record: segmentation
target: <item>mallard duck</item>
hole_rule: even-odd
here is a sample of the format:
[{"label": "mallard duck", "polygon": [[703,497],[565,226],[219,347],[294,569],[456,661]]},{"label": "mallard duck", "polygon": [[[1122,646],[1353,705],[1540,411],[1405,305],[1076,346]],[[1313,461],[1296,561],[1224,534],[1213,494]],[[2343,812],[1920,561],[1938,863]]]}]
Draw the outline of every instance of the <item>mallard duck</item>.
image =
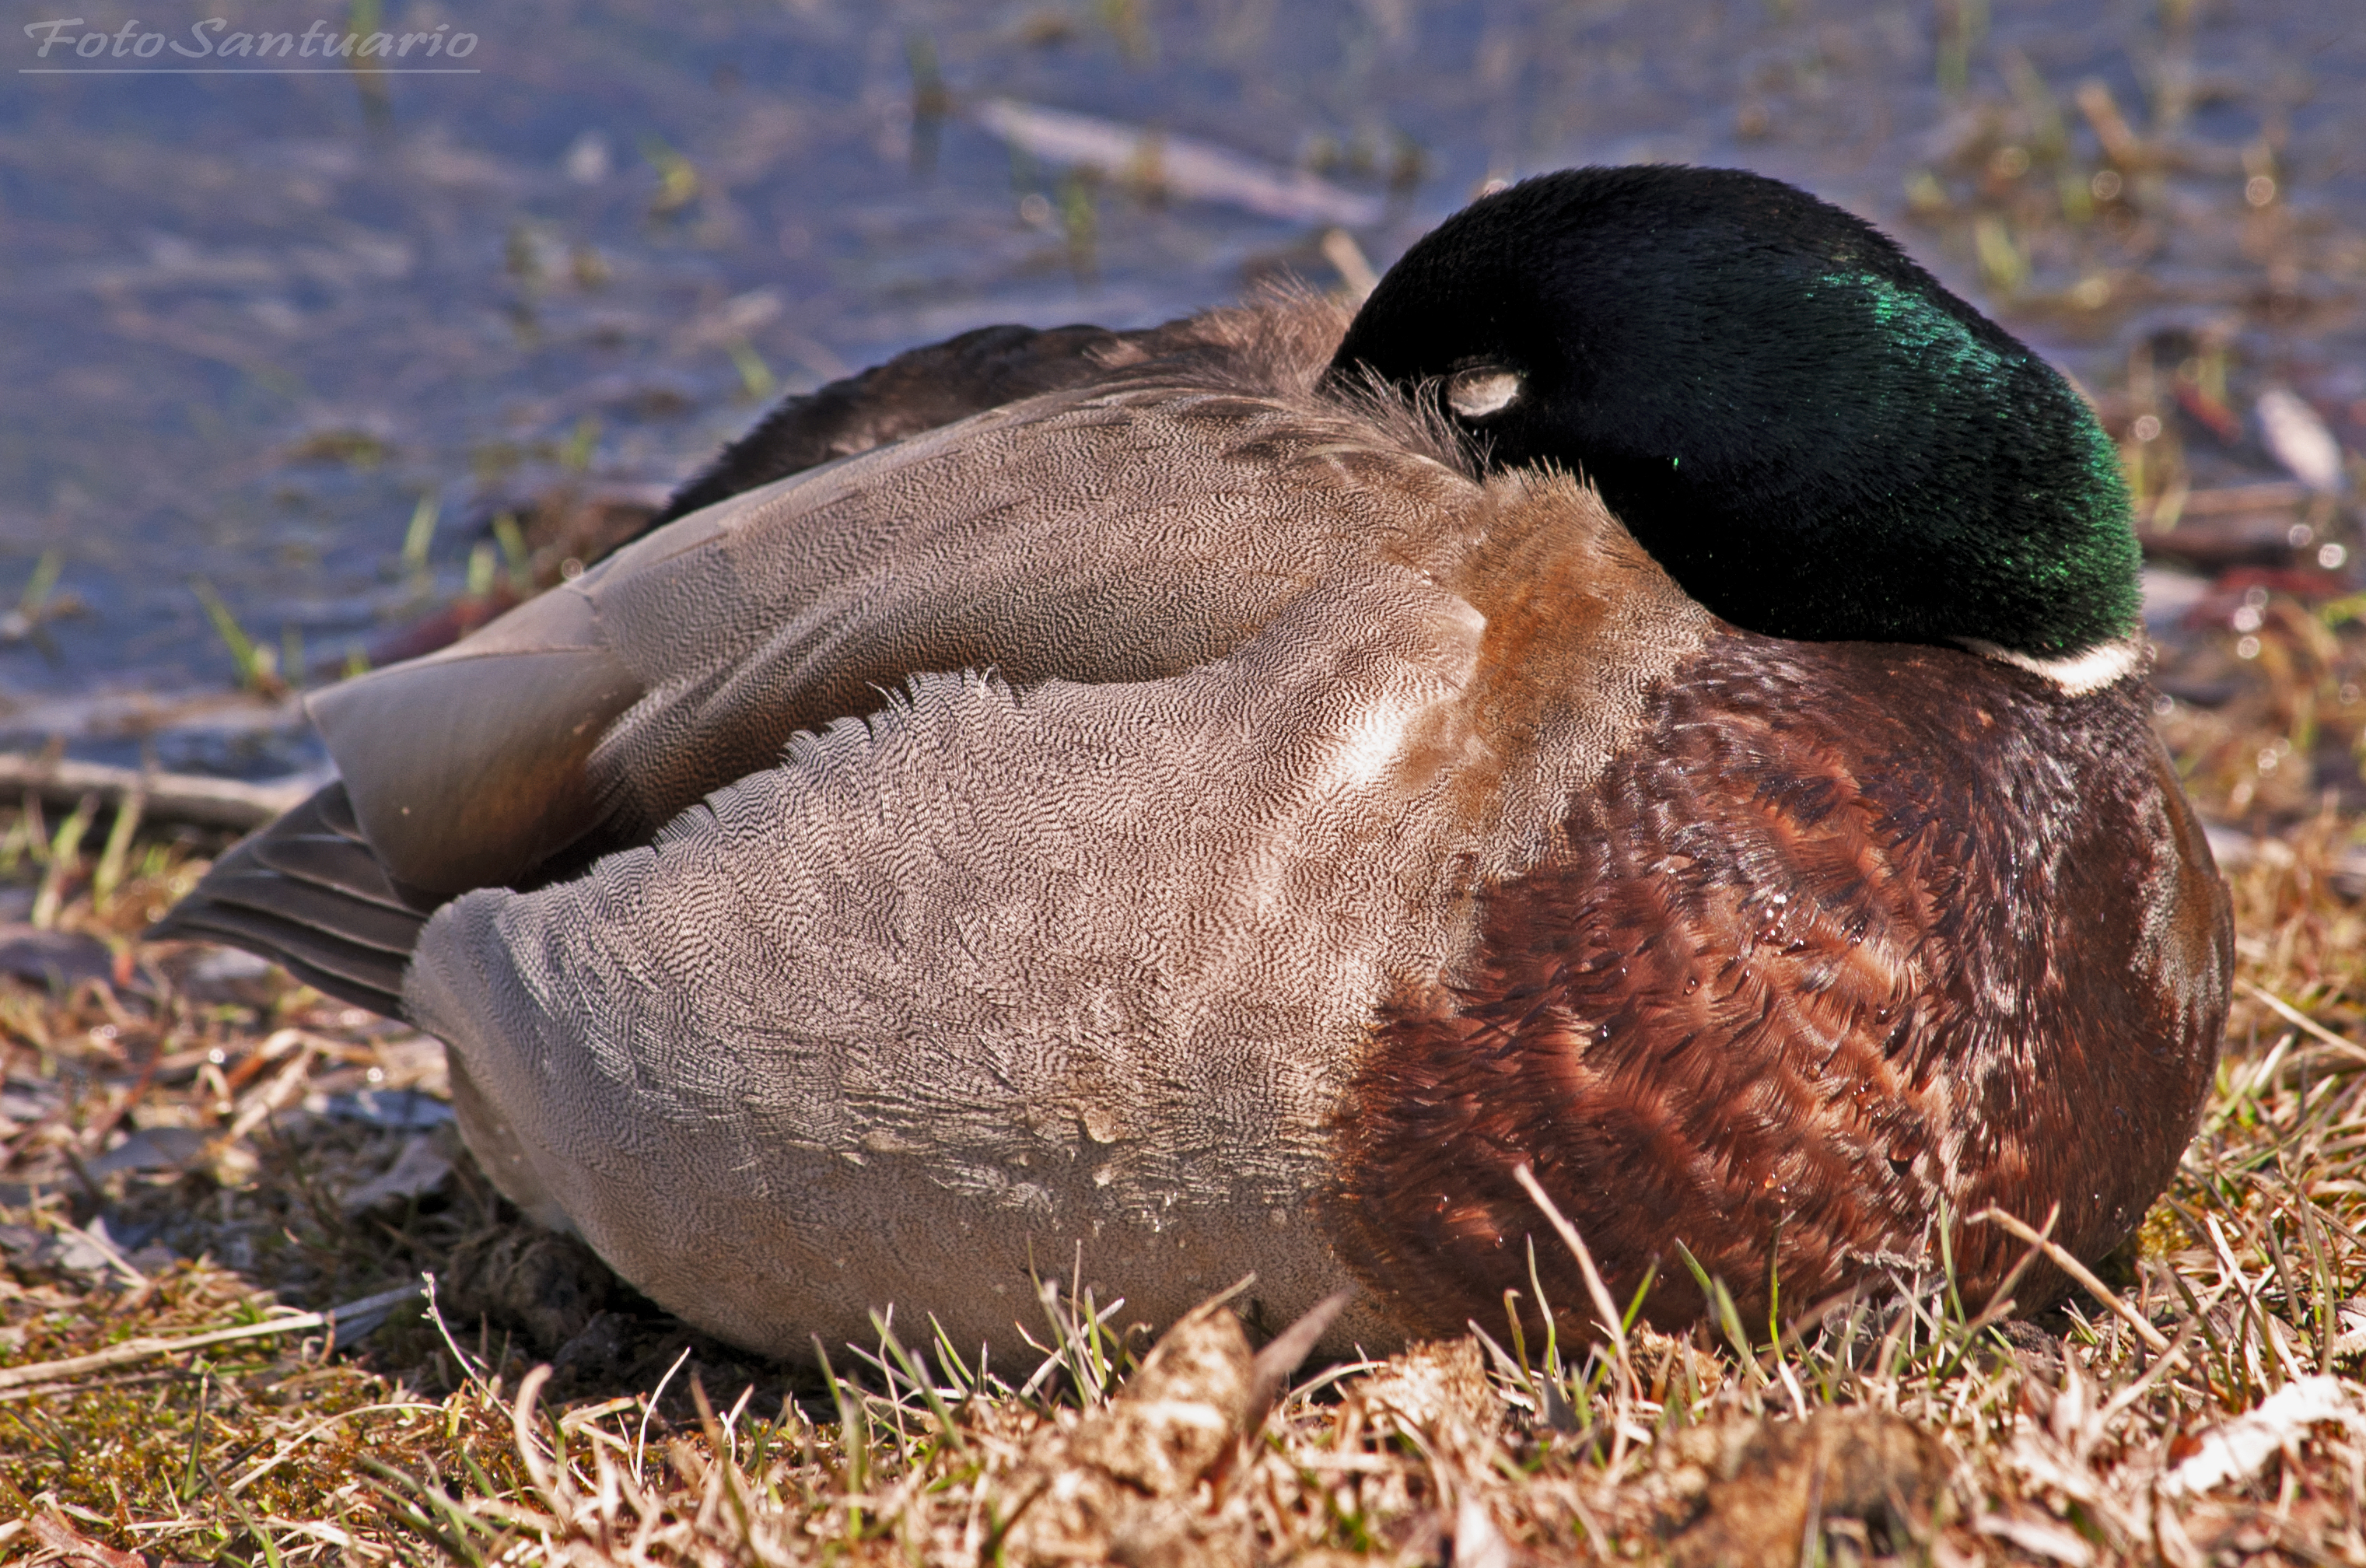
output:
[{"label": "mallard duck", "polygon": [[[1920,1267],[1945,1220],[1959,1291],[1985,1300],[2022,1250],[1970,1216],[1997,1204],[2092,1260],[2136,1227],[2189,1139],[2219,1050],[2232,962],[2227,896],[2148,716],[2129,508],[2110,441],[2064,378],[1857,218],[1744,172],[1656,167],[1563,171],[1478,200],[1412,247],[1359,310],[1282,298],[1132,333],[999,329],[916,354],[782,409],[690,488],[666,525],[446,651],[321,692],[310,707],[344,779],[222,859],[162,930],[246,945],[321,987],[441,1036],[467,1140],[501,1190],[691,1323],[768,1353],[866,1333],[873,1308],[934,1314],[955,1343],[1016,1347],[1040,1277],[1083,1275],[1161,1322],[1254,1269],[1256,1310],[1279,1324],[1346,1283],[1361,1288],[1329,1340],[1374,1349],[1498,1317],[1507,1287],[1589,1322],[1579,1270],[1520,1182],[1524,1166],[1580,1232],[1613,1292],[1670,1327],[1705,1310],[1677,1243],[1753,1315]],[[2064,1288],[2043,1265],[2015,1288],[2026,1309]]]}]

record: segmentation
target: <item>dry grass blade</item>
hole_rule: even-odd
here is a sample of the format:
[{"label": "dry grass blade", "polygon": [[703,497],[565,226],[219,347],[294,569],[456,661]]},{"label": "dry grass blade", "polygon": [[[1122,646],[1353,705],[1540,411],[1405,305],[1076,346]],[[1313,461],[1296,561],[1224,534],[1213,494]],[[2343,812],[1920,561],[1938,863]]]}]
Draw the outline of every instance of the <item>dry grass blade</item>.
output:
[{"label": "dry grass blade", "polygon": [[248,1489],[310,1444],[318,1440],[342,1423],[366,1415],[395,1411],[434,1412],[439,1407],[412,1400],[400,1400],[361,1406],[329,1417],[282,1441],[272,1455],[230,1483],[225,1491],[233,1497]]},{"label": "dry grass blade", "polygon": [[513,1430],[519,1456],[535,1490],[550,1506],[563,1514],[568,1510],[559,1492],[559,1475],[553,1466],[552,1457],[535,1428],[535,1415],[541,1393],[553,1373],[548,1366],[535,1366],[523,1378],[512,1410]]},{"label": "dry grass blade", "polygon": [[1598,1322],[1612,1349],[1624,1388],[1631,1393],[1638,1389],[1623,1319],[1584,1242],[1573,1224],[1561,1212],[1536,1179],[1530,1167],[1524,1161],[1514,1169],[1515,1178],[1540,1209],[1577,1260]]},{"label": "dry grass blade", "polygon": [[2169,1339],[2101,1280],[2094,1272],[2062,1247],[2013,1215],[1992,1207],[1970,1217],[1970,1224],[1992,1224],[2044,1252],[2047,1258],[2127,1325],[2149,1348],[2158,1352],[2167,1352],[2170,1347]]},{"label": "dry grass blade", "polygon": [[2238,978],[2236,984],[2238,992],[2259,1001],[2289,1023],[2324,1043],[2353,1055],[2366,1064],[2366,1047],[2332,1032],[2266,988],[2248,979]]},{"label": "dry grass blade", "polygon": [[1324,1298],[1259,1351],[1252,1361],[1247,1408],[1252,1413],[1248,1423],[1253,1428],[1274,1405],[1290,1376],[1304,1361],[1326,1330],[1354,1298],[1353,1290],[1342,1290]]}]

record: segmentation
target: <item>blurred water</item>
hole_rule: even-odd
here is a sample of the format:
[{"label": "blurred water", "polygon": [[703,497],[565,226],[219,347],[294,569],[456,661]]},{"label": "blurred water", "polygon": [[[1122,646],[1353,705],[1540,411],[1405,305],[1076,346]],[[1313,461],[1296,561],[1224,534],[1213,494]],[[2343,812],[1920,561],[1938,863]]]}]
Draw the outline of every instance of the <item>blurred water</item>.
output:
[{"label": "blurred water", "polygon": [[[822,0],[695,7],[559,0],[467,10],[444,5],[213,0],[222,30],[475,32],[468,75],[96,75],[95,69],[190,64],[170,51],[71,56],[75,35],[186,31],[128,6],[6,3],[0,86],[0,611],[52,553],[79,615],[0,627],[0,748],[68,735],[76,752],[263,774],[313,760],[291,709],[223,699],[234,667],[192,583],[202,580],[253,637],[323,667],[455,593],[489,517],[575,469],[594,489],[661,492],[760,410],[754,388],[805,389],[904,346],[990,321],[1144,323],[1225,299],[1275,271],[1336,285],[1319,221],[1076,179],[983,129],[978,106],[1000,98],[1148,128],[1324,179],[1379,204],[1352,236],[1377,265],[1491,178],[1585,162],[1665,159],[1743,164],[1795,180],[1891,228],[1939,271],[2100,386],[2162,324],[2221,324],[2249,362],[2301,385],[2353,447],[2366,443],[2366,367],[2358,308],[2366,270],[2366,10],[2350,0],[1879,3],[1876,0],[1059,0],[1006,5]],[[2091,79],[2168,163],[2130,172],[2119,201],[2074,221],[2108,151],[2075,91]],[[425,581],[398,559],[422,495],[441,506]],[[66,45],[39,58],[39,21],[71,17]]]}]

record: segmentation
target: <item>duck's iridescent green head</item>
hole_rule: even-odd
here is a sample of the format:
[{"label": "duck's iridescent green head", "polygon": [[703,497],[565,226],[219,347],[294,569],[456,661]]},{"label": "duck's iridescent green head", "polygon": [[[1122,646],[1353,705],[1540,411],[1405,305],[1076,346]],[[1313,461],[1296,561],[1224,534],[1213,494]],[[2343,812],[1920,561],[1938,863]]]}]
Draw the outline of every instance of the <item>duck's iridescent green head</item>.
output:
[{"label": "duck's iridescent green head", "polygon": [[1535,178],[1474,203],[1424,238],[1385,276],[1336,351],[1334,377],[1375,373],[1398,386],[1435,385],[1446,409],[1498,467],[1552,460],[1587,476],[1643,546],[1700,602],[1736,625],[1781,637],[1945,642],[1975,638],[2042,660],[2070,656],[2125,635],[2136,622],[2138,553],[2116,452],[2082,400],[2057,373],[1857,218],[1781,182],[1739,171],[1651,166],[1577,169]]}]

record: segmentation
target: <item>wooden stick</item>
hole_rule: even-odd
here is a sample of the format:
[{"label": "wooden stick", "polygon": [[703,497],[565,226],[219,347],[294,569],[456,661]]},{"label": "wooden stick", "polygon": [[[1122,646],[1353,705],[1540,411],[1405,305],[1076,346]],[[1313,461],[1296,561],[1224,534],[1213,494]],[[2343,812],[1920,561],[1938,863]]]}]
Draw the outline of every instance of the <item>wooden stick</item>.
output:
[{"label": "wooden stick", "polygon": [[2190,516],[2294,509],[2304,503],[2311,494],[2305,486],[2287,480],[2259,483],[2190,491],[2181,513]]},{"label": "wooden stick", "polygon": [[263,785],[204,776],[160,773],[13,753],[0,753],[0,798],[28,790],[48,803],[70,806],[91,795],[114,807],[137,795],[142,797],[144,814],[152,818],[242,831],[263,826],[306,799],[320,784],[316,778]]},{"label": "wooden stick", "polygon": [[378,1314],[420,1294],[421,1286],[411,1284],[321,1312],[296,1314],[257,1324],[172,1339],[144,1336],[91,1354],[22,1366],[0,1368],[0,1390],[64,1379],[216,1345],[332,1326],[343,1321]]}]

